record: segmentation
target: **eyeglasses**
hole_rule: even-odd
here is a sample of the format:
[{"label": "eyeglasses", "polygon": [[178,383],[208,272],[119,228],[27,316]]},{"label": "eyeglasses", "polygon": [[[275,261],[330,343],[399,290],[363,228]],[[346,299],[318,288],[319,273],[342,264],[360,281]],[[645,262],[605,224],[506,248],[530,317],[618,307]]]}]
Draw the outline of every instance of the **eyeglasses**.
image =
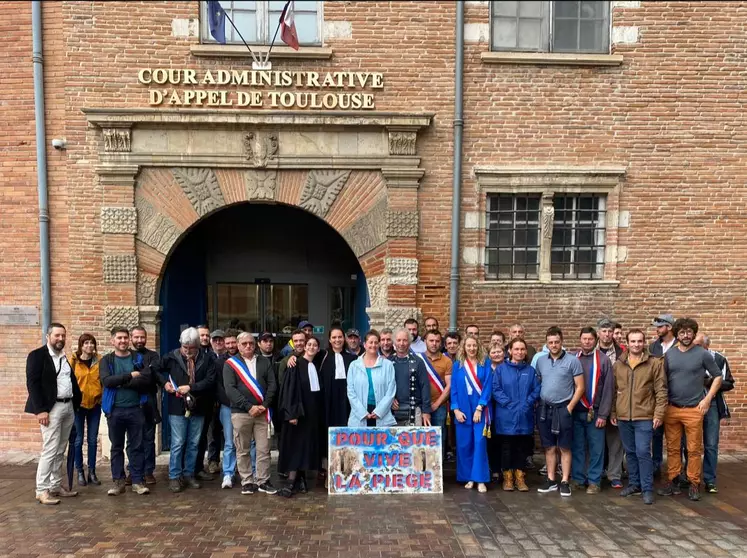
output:
[{"label": "eyeglasses", "polygon": [[251,346],[255,346],[255,343],[251,341],[247,341],[239,343],[242,346],[247,347]]}]

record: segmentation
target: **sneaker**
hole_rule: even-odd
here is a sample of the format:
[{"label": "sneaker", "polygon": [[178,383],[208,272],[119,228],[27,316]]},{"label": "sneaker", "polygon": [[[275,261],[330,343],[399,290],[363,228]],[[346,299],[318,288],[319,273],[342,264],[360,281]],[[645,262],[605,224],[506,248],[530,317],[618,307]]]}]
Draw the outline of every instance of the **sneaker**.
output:
[{"label": "sneaker", "polygon": [[658,495],[663,496],[670,496],[677,495],[681,494],[681,490],[678,483],[676,479],[674,481],[670,482],[662,488],[658,490]]},{"label": "sneaker", "polygon": [[152,473],[145,475],[144,480],[146,485],[152,485],[157,483],[156,479]]},{"label": "sneaker", "polygon": [[578,481],[572,480],[570,484],[571,484],[571,488],[574,490],[578,490],[580,491],[585,489],[586,487],[585,483],[579,483]]},{"label": "sneaker", "polygon": [[560,485],[560,492],[561,496],[566,497],[572,496],[571,495],[571,488],[568,482],[561,482]]},{"label": "sneaker", "polygon": [[546,478],[544,484],[540,487],[537,488],[537,491],[541,493],[546,493],[558,490],[558,485],[557,481]]},{"label": "sneaker", "polygon": [[56,505],[60,503],[59,499],[51,495],[49,491],[44,491],[36,495],[36,500],[40,503],[44,505]]},{"label": "sneaker", "polygon": [[169,482],[169,490],[173,493],[178,493],[182,491],[183,489],[182,485],[179,479],[170,479]]},{"label": "sneaker", "polygon": [[221,487],[223,489],[231,489],[233,486],[232,478],[231,475],[224,475]]},{"label": "sneaker", "polygon": [[132,484],[132,479],[130,474],[127,474],[125,480],[125,485],[127,486],[131,486]]},{"label": "sneaker", "polygon": [[641,495],[642,492],[640,487],[629,485],[621,491],[620,494],[621,497],[627,497],[635,495]]},{"label": "sneaker", "polygon": [[132,486],[133,493],[134,492],[139,495],[145,495],[150,493],[150,490],[145,484],[141,483],[134,483]]},{"label": "sneaker", "polygon": [[713,494],[717,494],[718,493],[718,489],[715,483],[706,483],[706,491],[709,493]]},{"label": "sneaker", "polygon": [[268,494],[276,494],[278,491],[278,489],[272,485],[272,484],[269,480],[264,483],[260,484],[258,487],[259,492],[265,493]]},{"label": "sneaker", "polygon": [[643,503],[647,505],[652,505],[654,502],[654,495],[653,491],[647,491],[642,494]]},{"label": "sneaker", "polygon": [[615,479],[611,481],[611,487],[616,490],[621,489],[623,488],[623,484],[621,480],[619,479]]},{"label": "sneaker", "polygon": [[682,474],[676,479],[679,483],[679,487],[682,489],[687,489],[690,487],[690,483],[686,475]]},{"label": "sneaker", "polygon": [[593,495],[599,494],[600,492],[600,486],[596,484],[589,484],[589,485],[586,490],[586,494]]},{"label": "sneaker", "polygon": [[701,497],[699,489],[699,485],[691,484],[688,490],[688,498],[692,501],[700,501]]},{"label": "sneaker", "polygon": [[545,476],[547,476],[547,467],[548,466],[544,465],[538,470],[538,474]]},{"label": "sneaker", "polygon": [[242,485],[241,494],[244,495],[249,495],[253,494],[257,491],[258,487],[256,484],[252,483],[247,483],[249,484],[244,484]]},{"label": "sneaker", "polygon": [[204,471],[201,471],[196,474],[196,478],[201,481],[213,481],[214,477],[210,474],[207,472],[203,470]]},{"label": "sneaker", "polygon": [[125,493],[126,489],[126,485],[124,479],[119,479],[114,481],[114,485],[107,492],[108,495],[114,496],[119,495]]},{"label": "sneaker", "polygon": [[199,489],[201,488],[201,484],[193,477],[184,477],[183,481],[184,481],[185,488],[186,487],[194,489]]},{"label": "sneaker", "polygon": [[215,461],[210,461],[208,465],[208,469],[207,469],[210,474],[218,474],[220,471],[219,463]]},{"label": "sneaker", "polygon": [[532,456],[528,456],[526,460],[525,469],[526,470],[533,470],[535,467],[534,463],[533,458]]}]

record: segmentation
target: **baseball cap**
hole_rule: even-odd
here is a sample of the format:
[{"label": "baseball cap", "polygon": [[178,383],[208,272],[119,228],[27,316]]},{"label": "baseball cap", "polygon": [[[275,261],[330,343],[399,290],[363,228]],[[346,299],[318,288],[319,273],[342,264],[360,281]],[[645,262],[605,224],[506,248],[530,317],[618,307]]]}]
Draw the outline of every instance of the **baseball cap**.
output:
[{"label": "baseball cap", "polygon": [[258,339],[259,341],[263,341],[269,339],[274,339],[275,336],[270,332],[268,331],[264,331],[259,335]]},{"label": "baseball cap", "polygon": [[608,328],[610,329],[614,327],[614,326],[613,322],[609,319],[607,318],[603,318],[598,321],[597,325],[598,329]]},{"label": "baseball cap", "polygon": [[667,325],[673,326],[675,321],[673,315],[669,314],[661,314],[651,322],[655,327],[659,327]]},{"label": "baseball cap", "polygon": [[215,329],[210,335],[211,339],[218,338],[225,338],[225,333],[224,331],[220,329]]},{"label": "baseball cap", "polygon": [[304,320],[298,324],[298,329],[302,329],[306,327],[312,327],[313,329],[313,325],[310,321]]},{"label": "baseball cap", "polygon": [[348,329],[346,333],[346,337],[351,336],[355,336],[360,338],[360,334],[358,330],[356,329],[350,328],[352,329]]}]

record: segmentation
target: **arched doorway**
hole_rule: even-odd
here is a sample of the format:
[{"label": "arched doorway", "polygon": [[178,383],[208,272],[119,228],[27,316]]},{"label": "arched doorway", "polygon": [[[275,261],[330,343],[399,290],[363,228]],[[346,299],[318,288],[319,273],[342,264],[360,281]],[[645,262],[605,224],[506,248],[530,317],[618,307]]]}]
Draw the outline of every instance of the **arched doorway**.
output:
[{"label": "arched doorway", "polygon": [[167,260],[160,288],[161,317],[160,340],[162,352],[177,347],[179,334],[185,326],[206,323],[212,329],[238,326],[254,333],[269,331],[276,335],[276,348],[282,347],[299,321],[308,320],[314,324],[316,334],[323,338],[333,322],[340,322],[345,328],[354,327],[365,330],[368,326],[366,311],[368,295],[364,276],[357,258],[343,237],[322,219],[298,207],[280,204],[242,203],[222,208],[199,220],[178,243]]}]

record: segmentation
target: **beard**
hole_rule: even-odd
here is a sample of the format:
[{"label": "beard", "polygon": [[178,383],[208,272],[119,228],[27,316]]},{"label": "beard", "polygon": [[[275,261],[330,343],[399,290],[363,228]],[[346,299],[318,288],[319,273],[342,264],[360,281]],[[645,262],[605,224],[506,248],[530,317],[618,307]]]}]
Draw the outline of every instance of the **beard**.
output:
[{"label": "beard", "polygon": [[58,351],[58,352],[63,350],[65,346],[65,341],[61,340],[53,343],[52,346],[54,350]]},{"label": "beard", "polygon": [[679,340],[680,344],[681,344],[686,347],[690,346],[693,343],[694,339],[690,338],[684,338]]},{"label": "beard", "polygon": [[143,342],[133,342],[133,347],[137,350],[139,351],[145,348],[145,343]]}]

